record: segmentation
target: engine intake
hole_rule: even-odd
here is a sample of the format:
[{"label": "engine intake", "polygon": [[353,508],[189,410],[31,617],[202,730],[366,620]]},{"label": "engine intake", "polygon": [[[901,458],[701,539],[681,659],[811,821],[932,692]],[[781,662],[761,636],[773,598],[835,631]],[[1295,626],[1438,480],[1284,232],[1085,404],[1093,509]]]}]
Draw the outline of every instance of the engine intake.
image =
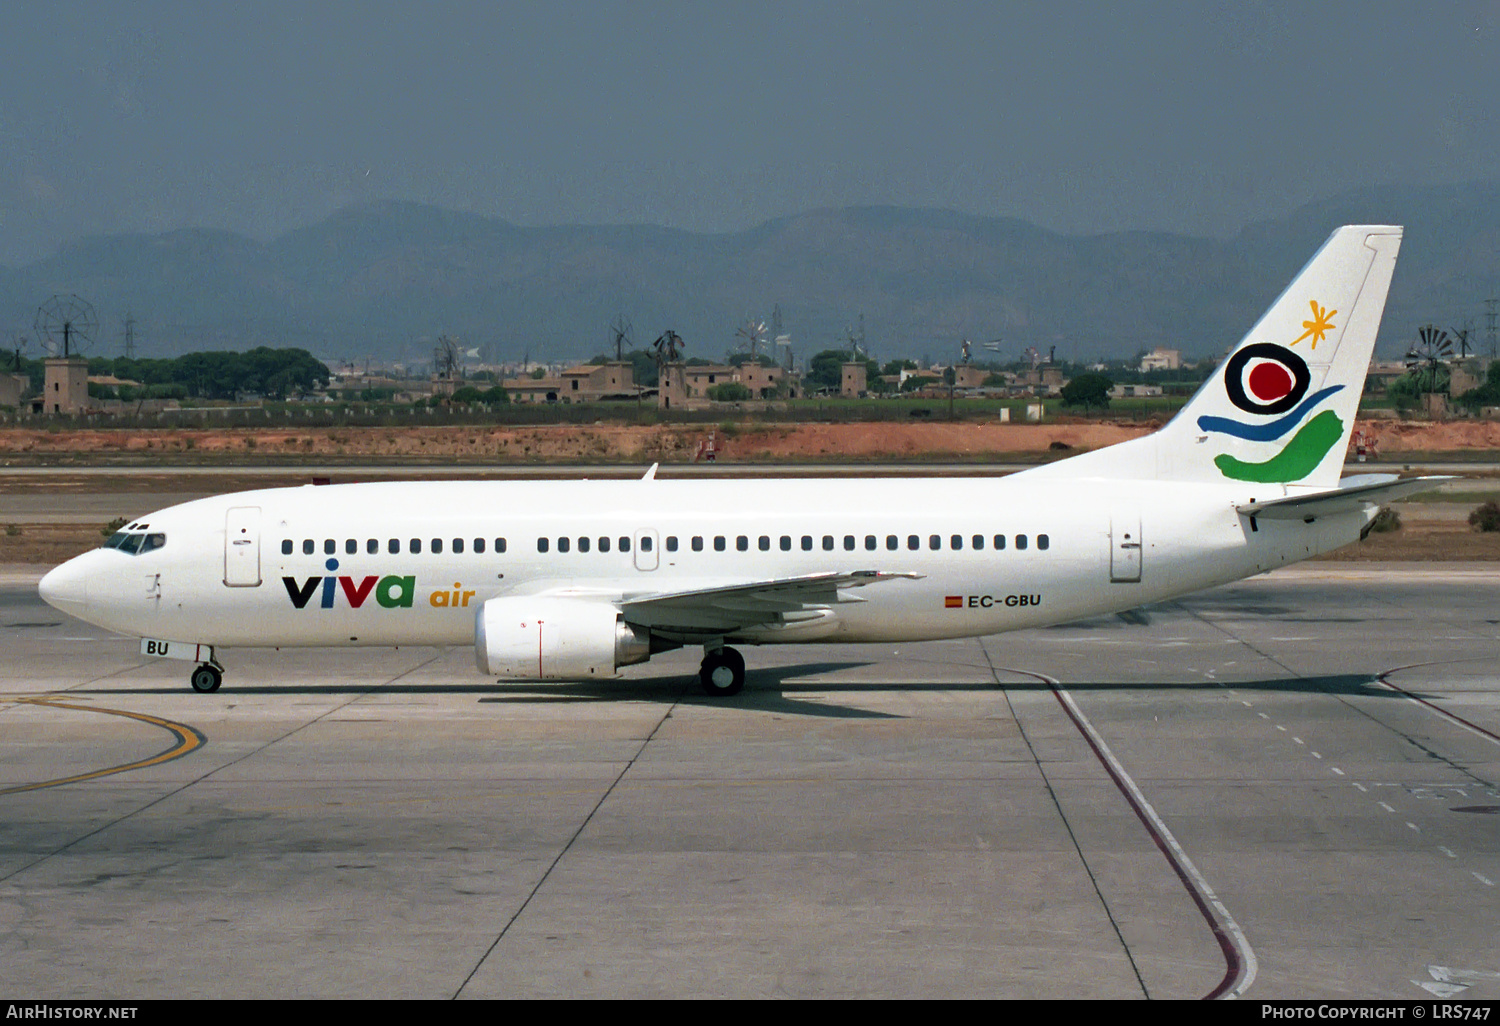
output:
[{"label": "engine intake", "polygon": [[571,680],[613,676],[619,667],[645,661],[651,654],[649,632],[627,625],[620,611],[608,602],[573,599],[513,597],[489,599],[477,610],[475,641],[476,664],[481,673],[515,679],[538,680]]}]

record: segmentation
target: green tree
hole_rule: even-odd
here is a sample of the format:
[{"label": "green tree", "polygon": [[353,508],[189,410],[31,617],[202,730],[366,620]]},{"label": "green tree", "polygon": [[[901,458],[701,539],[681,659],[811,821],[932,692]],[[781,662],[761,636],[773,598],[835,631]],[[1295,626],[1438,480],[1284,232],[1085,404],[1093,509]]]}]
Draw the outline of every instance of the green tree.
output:
[{"label": "green tree", "polygon": [[753,398],[753,394],[749,388],[740,382],[728,382],[710,387],[707,391],[708,396],[712,401],[727,402],[735,402],[748,400]]},{"label": "green tree", "polygon": [[1110,400],[1109,391],[1113,384],[1109,376],[1096,372],[1087,372],[1074,378],[1060,390],[1064,406],[1083,406],[1085,410],[1096,407],[1100,409],[1107,408]]}]

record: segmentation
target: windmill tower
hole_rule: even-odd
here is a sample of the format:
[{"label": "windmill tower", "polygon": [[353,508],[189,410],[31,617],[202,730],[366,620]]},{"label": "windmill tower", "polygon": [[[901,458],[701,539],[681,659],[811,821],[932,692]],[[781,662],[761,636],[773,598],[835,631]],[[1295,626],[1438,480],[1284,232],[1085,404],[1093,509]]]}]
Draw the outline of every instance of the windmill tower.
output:
[{"label": "windmill tower", "polygon": [[652,343],[653,356],[658,369],[658,409],[671,409],[675,402],[679,409],[684,405],[687,397],[686,381],[681,362],[681,351],[684,346],[682,338],[669,328]]},{"label": "windmill tower", "polygon": [[88,406],[88,364],[83,352],[92,342],[99,325],[92,304],[75,295],[56,295],[39,307],[34,322],[34,328],[49,356],[44,359],[45,373],[43,411],[54,416],[82,413]]},{"label": "windmill tower", "polygon": [[868,386],[866,361],[868,357],[865,340],[864,316],[860,314],[858,333],[851,330],[846,331],[851,359],[842,365],[840,396],[846,398],[859,398],[865,394]]},{"label": "windmill tower", "polygon": [[451,396],[457,388],[462,375],[463,352],[456,340],[445,335],[439,337],[433,351],[433,395]]},{"label": "windmill tower", "polygon": [[1437,417],[1446,412],[1446,401],[1440,390],[1448,383],[1443,371],[1452,357],[1452,340],[1447,331],[1427,324],[1418,330],[1418,339],[1407,352],[1404,362],[1423,396],[1425,408],[1429,415]]}]

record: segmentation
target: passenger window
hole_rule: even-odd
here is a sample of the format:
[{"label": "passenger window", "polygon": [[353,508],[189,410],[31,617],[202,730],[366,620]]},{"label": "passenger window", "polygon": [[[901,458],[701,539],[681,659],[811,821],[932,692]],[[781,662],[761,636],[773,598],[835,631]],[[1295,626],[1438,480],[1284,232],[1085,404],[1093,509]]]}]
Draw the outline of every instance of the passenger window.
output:
[{"label": "passenger window", "polygon": [[421,539],[417,538],[410,539],[408,550],[411,554],[420,554],[422,550],[422,544]]},{"label": "passenger window", "polygon": [[998,534],[994,536],[994,549],[999,550],[1004,550],[1006,547],[1006,539],[1004,535]]},{"label": "passenger window", "polygon": [[725,536],[715,536],[713,544],[714,550],[718,552],[726,551],[726,540]]},{"label": "passenger window", "polygon": [[698,552],[703,550],[703,538],[700,536],[693,536],[691,540],[691,547],[693,551]]},{"label": "passenger window", "polygon": [[955,534],[950,538],[950,545],[951,549],[957,551],[963,549],[963,536]]},{"label": "passenger window", "polygon": [[557,551],[560,553],[566,553],[570,551],[570,541],[568,537],[562,536],[557,539]]},{"label": "passenger window", "polygon": [[801,541],[801,547],[803,551],[812,551],[813,547],[813,540],[812,536],[802,536]]},{"label": "passenger window", "polygon": [[640,539],[640,549],[644,552],[648,552],[652,550],[653,542],[652,536],[648,535],[643,535]]},{"label": "passenger window", "polygon": [[329,555],[333,555],[336,551],[336,542],[332,539],[325,539],[324,544],[324,554]]},{"label": "passenger window", "polygon": [[739,551],[744,552],[749,550],[749,540],[747,536],[740,535],[736,539],[736,549]]},{"label": "passenger window", "polygon": [[877,537],[873,535],[869,535],[865,537],[865,549],[868,551],[875,551],[877,548]]},{"label": "passenger window", "polygon": [[[284,539],[281,545],[281,551],[283,555],[290,555],[293,551],[293,542],[289,539]],[[112,537],[107,545],[109,547],[114,547],[115,538]]]},{"label": "passenger window", "polygon": [[1047,550],[1050,545],[1050,537],[1046,534],[1039,534],[1036,539],[1037,543],[1037,548],[1040,550]]},{"label": "passenger window", "polygon": [[833,536],[823,536],[822,543],[822,547],[824,551],[832,551],[835,546],[835,540]]},{"label": "passenger window", "polygon": [[972,547],[977,550],[982,550],[984,547],[984,536],[977,534],[972,537]]},{"label": "passenger window", "polygon": [[1026,534],[1016,535],[1015,542],[1015,548],[1018,550],[1026,550],[1028,543]]},{"label": "passenger window", "polygon": [[590,551],[590,538],[587,536],[581,536],[578,540],[578,551],[585,553]]},{"label": "passenger window", "polygon": [[494,550],[497,554],[505,553],[507,549],[506,538],[500,537],[495,539]]},{"label": "passenger window", "polygon": [[620,536],[618,550],[623,553],[631,551],[631,542],[629,536]]},{"label": "passenger window", "polygon": [[609,536],[601,536],[598,540],[598,550],[603,553],[607,553],[611,551],[611,540]]},{"label": "passenger window", "polygon": [[358,545],[357,540],[350,538],[352,539],[346,539],[345,546],[346,554],[352,555],[357,553],[358,549]]},{"label": "passenger window", "polygon": [[451,551],[455,554],[462,554],[464,550],[465,541],[461,538],[455,538],[452,542],[452,546]]},{"label": "passenger window", "polygon": [[920,548],[920,538],[916,535],[910,535],[908,538],[908,550],[916,550]]},{"label": "passenger window", "polygon": [[431,547],[430,551],[434,554],[441,554],[443,550],[443,541],[439,538],[434,538],[431,542]]},{"label": "passenger window", "polygon": [[889,551],[894,551],[898,549],[899,545],[898,537],[894,535],[888,535],[886,541],[886,546]]},{"label": "passenger window", "polygon": [[769,536],[759,536],[758,541],[758,547],[760,551],[769,551],[771,546],[771,541]]},{"label": "passenger window", "polygon": [[473,551],[477,554],[483,554],[486,549],[486,542],[484,538],[475,538],[473,541]]},{"label": "passenger window", "polygon": [[792,545],[792,540],[790,536],[782,535],[779,543],[781,551],[791,551]]},{"label": "passenger window", "polygon": [[851,535],[844,536],[843,546],[846,551],[854,551],[856,547],[856,541],[855,537]]},{"label": "passenger window", "polygon": [[548,553],[550,545],[549,539],[545,537],[539,537],[537,540],[537,551],[540,553]]},{"label": "passenger window", "polygon": [[388,542],[388,552],[391,554],[400,554],[400,544],[399,539],[391,538]]},{"label": "passenger window", "polygon": [[929,548],[932,550],[939,550],[941,547],[941,536],[934,534],[929,537]]},{"label": "passenger window", "polygon": [[313,554],[315,550],[315,543],[310,539],[304,539],[302,546],[302,550],[304,554],[309,555]]},{"label": "passenger window", "polygon": [[665,546],[667,551],[672,552],[678,551],[678,540],[676,536],[668,536],[665,540]]},{"label": "passenger window", "polygon": [[378,554],[379,550],[379,544],[378,539],[371,538],[367,540],[366,547],[367,554]]}]

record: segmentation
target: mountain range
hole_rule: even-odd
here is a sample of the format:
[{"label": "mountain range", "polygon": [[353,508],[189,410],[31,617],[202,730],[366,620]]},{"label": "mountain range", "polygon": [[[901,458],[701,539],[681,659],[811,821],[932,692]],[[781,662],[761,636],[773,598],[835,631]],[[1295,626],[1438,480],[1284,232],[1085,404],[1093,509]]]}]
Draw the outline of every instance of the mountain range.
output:
[{"label": "mountain range", "polygon": [[78,294],[94,304],[100,324],[90,355],[120,355],[127,312],[137,323],[137,355],[167,356],[195,350],[304,347],[330,363],[364,358],[429,361],[434,338],[446,334],[494,359],[585,359],[611,347],[610,323],[622,314],[632,322],[634,344],[644,347],[668,327],[685,339],[685,355],[721,359],[748,319],[768,320],[776,306],[799,360],[842,344],[863,319],[868,348],[877,359],[925,356],[943,363],[957,356],[960,339],[999,340],[998,359],[1017,360],[1028,346],[1067,359],[1126,357],[1161,344],[1195,357],[1218,354],[1237,341],[1333,229],[1344,223],[1400,223],[1407,229],[1377,352],[1398,359],[1425,323],[1456,329],[1468,322],[1487,353],[1485,300],[1500,295],[1500,181],[1454,185],[1370,187],[1309,204],[1279,219],[1251,225],[1229,240],[1139,231],[1084,236],[1059,234],[1022,221],[927,209],[860,207],[810,211],[735,233],[708,235],[651,226],[519,226],[494,218],[405,202],[356,205],[266,243],[211,228],[86,237],[33,264],[0,270],[0,338],[31,335],[36,309],[53,294]]}]

